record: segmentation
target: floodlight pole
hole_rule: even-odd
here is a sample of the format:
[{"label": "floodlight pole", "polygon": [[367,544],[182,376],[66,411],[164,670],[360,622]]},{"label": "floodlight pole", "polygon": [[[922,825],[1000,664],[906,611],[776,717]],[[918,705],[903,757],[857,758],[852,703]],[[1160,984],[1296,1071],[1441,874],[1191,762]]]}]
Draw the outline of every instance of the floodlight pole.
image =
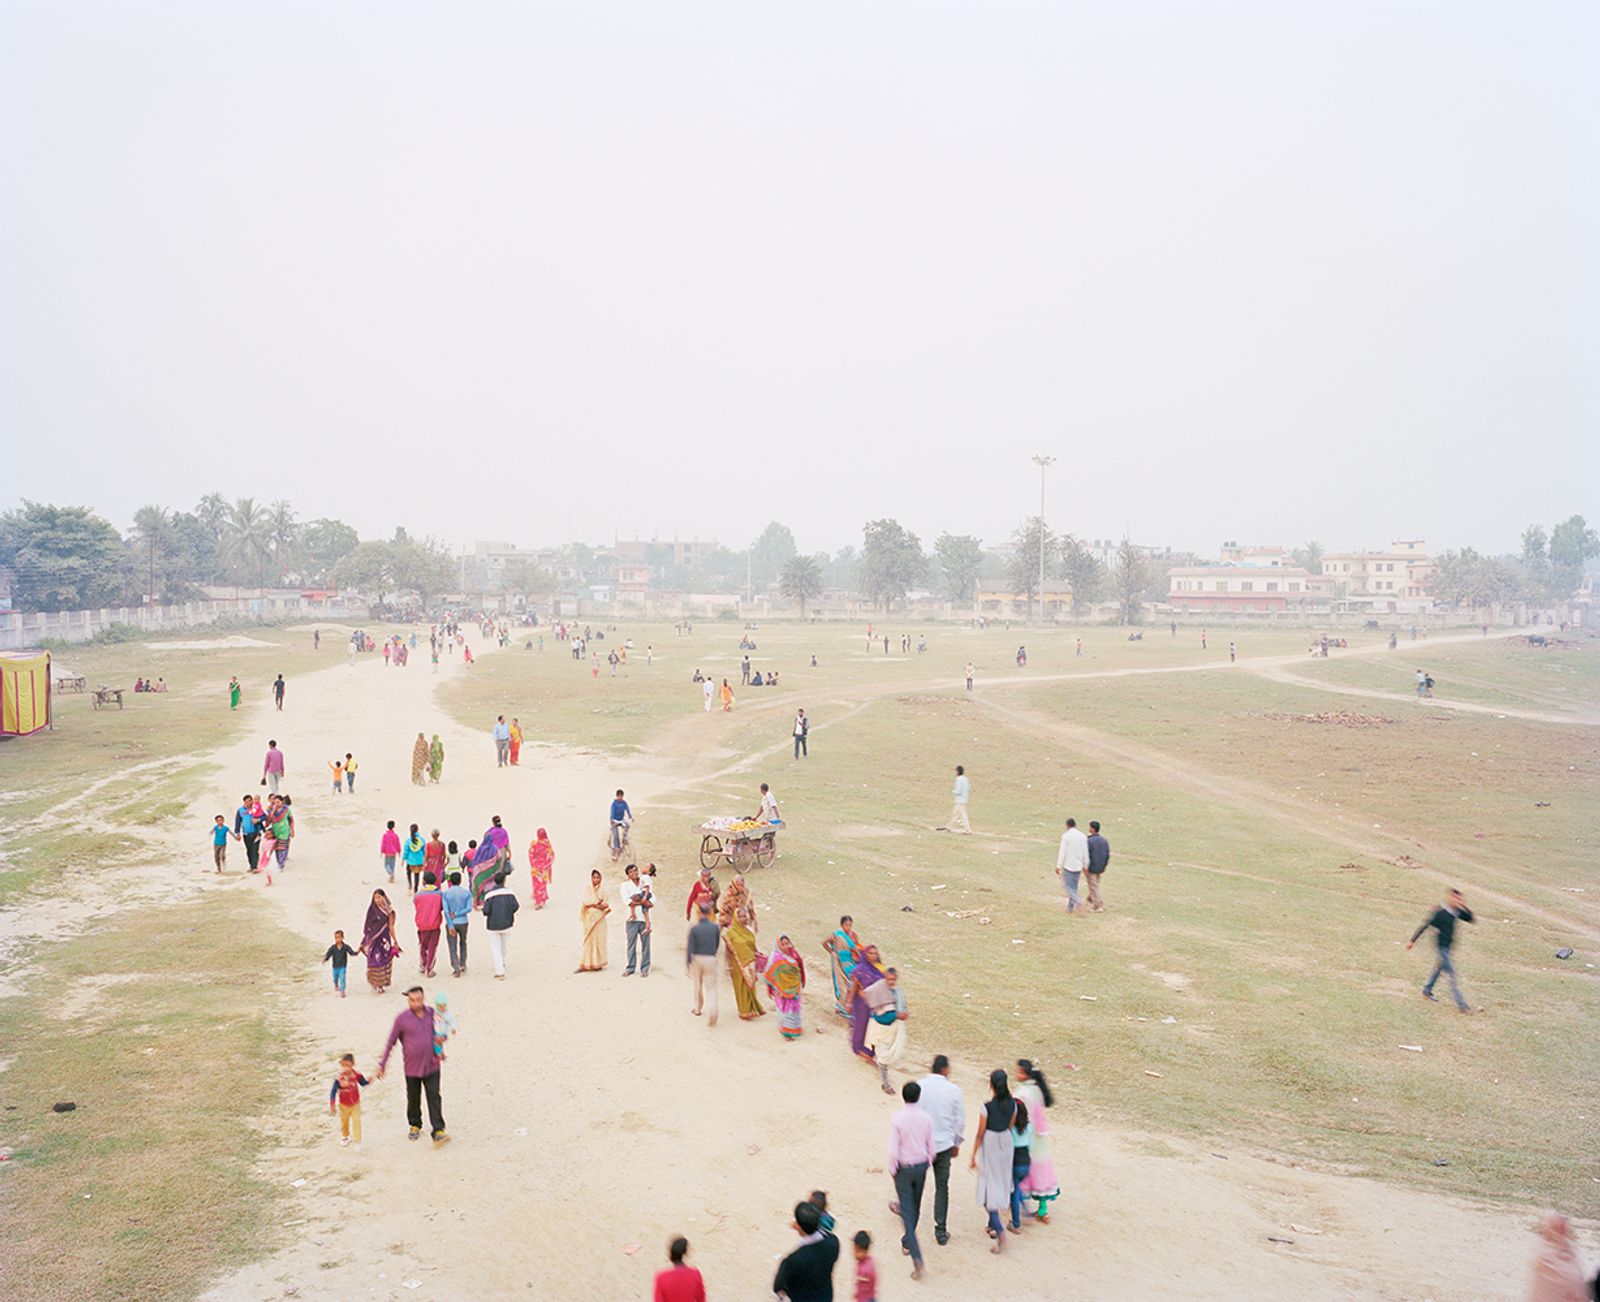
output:
[{"label": "floodlight pole", "polygon": [[1046,536],[1044,523],[1045,513],[1045,472],[1056,460],[1055,456],[1034,455],[1031,460],[1040,467],[1041,479],[1039,519],[1040,523],[1039,582],[1039,620],[1043,623],[1045,570],[1046,566]]}]

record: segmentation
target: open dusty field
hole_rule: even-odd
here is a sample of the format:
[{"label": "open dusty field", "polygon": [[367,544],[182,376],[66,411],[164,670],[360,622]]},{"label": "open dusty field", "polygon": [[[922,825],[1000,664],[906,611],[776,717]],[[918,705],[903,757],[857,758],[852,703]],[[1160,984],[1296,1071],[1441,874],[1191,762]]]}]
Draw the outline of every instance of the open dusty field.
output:
[{"label": "open dusty field", "polygon": [[[1477,636],[1426,647],[1439,699],[1411,699],[1412,648],[1366,644],[1311,662],[1301,635],[1153,630],[1131,644],[1119,630],[928,630],[927,654],[869,651],[861,631],[826,625],[760,628],[755,665],[781,669],[781,688],[741,690],[733,714],[703,713],[694,667],[738,681],[737,627],[702,623],[687,639],[663,625],[620,629],[636,649],[617,677],[574,663],[559,644],[485,654],[473,668],[346,666],[335,637],[314,655],[308,633],[262,634],[281,648],[72,652],[92,678],[161,672],[175,690],[108,716],[68,702],[55,736],[3,749],[5,1018],[0,1193],[12,1231],[0,1278],[5,1296],[272,1297],[645,1297],[669,1233],[686,1232],[715,1297],[762,1297],[795,1199],[828,1188],[842,1230],[872,1229],[888,1297],[1518,1297],[1537,1206],[1600,1213],[1594,1135],[1600,924],[1594,791],[1600,770],[1600,643],[1548,654]],[[399,1070],[367,1092],[365,1145],[340,1150],[324,1102],[337,1053],[350,1048],[369,1075],[398,996],[333,998],[317,962],[335,925],[358,932],[384,818],[477,837],[495,812],[510,826],[519,864],[535,826],[548,826],[559,850],[552,908],[518,915],[509,981],[491,982],[484,954],[449,993],[463,1030],[444,1073],[452,1145],[438,1153],[405,1143]],[[1030,1055],[1052,1076],[1061,1215],[992,1259],[964,1168],[952,1181],[952,1231],[921,1286],[901,1279],[881,1155],[890,1104],[847,1050],[818,941],[845,911],[907,979],[913,1065],[945,1050],[974,1109],[987,1069]],[[752,875],[765,938],[793,933],[812,973],[803,1042],[782,1044],[771,1021],[706,1027],[688,1015],[677,920],[704,815],[752,810],[759,780],[772,782],[788,820],[777,865]],[[577,977],[577,886],[602,853],[605,799],[621,784],[640,812],[635,851],[661,867],[655,972],[648,983],[621,980],[619,922],[606,974]],[[285,745],[301,834],[279,885],[210,873],[205,825],[254,783],[268,735]],[[1459,948],[1472,1019],[1417,998],[1426,955],[1402,943],[1448,882],[1480,912]],[[1069,924],[1051,867],[1062,816],[1101,819],[1114,848],[1106,914]],[[487,728],[499,712],[521,717],[531,743],[518,770],[496,770]],[[445,737],[444,783],[410,786],[409,743],[419,729]],[[954,763],[973,777],[973,838],[940,834]],[[321,765],[349,749],[363,761],[357,794],[333,798]],[[809,758],[790,758],[793,707],[813,717]],[[271,713],[263,688],[280,666],[292,683],[286,712]],[[230,716],[222,688],[231,672],[247,681],[246,707]],[[966,660],[978,665],[977,692],[960,690]]]}]

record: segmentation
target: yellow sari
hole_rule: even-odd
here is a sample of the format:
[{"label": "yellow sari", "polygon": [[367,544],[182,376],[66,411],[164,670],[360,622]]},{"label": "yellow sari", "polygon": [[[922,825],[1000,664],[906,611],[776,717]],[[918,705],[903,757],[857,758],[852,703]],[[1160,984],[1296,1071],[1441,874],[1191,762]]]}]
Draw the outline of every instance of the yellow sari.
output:
[{"label": "yellow sari", "polygon": [[591,881],[589,894],[580,907],[580,918],[584,928],[582,954],[579,971],[599,971],[607,965],[607,939],[606,922],[608,914],[608,902],[605,895],[603,882],[597,885]]},{"label": "yellow sari", "polygon": [[724,940],[730,960],[729,965],[739,1016],[746,1021],[764,1015],[767,1010],[761,1004],[756,992],[756,968],[757,950],[755,936],[747,925],[745,915],[741,912],[724,932]]}]

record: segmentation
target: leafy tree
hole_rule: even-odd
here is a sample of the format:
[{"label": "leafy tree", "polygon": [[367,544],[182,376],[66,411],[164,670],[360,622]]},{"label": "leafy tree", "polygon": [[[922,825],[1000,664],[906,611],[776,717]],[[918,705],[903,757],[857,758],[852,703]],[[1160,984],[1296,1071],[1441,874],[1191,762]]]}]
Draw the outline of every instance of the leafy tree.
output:
[{"label": "leafy tree", "polygon": [[823,577],[826,588],[844,590],[854,590],[857,586],[857,579],[859,558],[855,548],[847,545],[839,550],[825,563]]},{"label": "leafy tree", "polygon": [[1321,571],[1321,561],[1326,552],[1320,541],[1310,540],[1300,547],[1291,550],[1290,554],[1292,562],[1314,575],[1319,575]]},{"label": "leafy tree", "polygon": [[858,583],[862,592],[887,611],[895,600],[903,599],[912,586],[922,581],[927,569],[927,560],[917,536],[892,519],[880,519],[864,524],[863,546],[858,569]]},{"label": "leafy tree", "polygon": [[1082,541],[1071,535],[1065,535],[1059,542],[1059,571],[1070,585],[1072,614],[1079,617],[1105,592],[1109,578],[1105,566]]},{"label": "leafy tree", "polygon": [[1151,568],[1147,556],[1125,536],[1116,552],[1113,575],[1116,590],[1121,606],[1121,622],[1125,624],[1140,623]]},{"label": "leafy tree", "polygon": [[955,603],[971,601],[975,595],[977,580],[984,561],[984,554],[980,539],[971,535],[954,535],[946,533],[940,535],[935,543],[935,556],[940,572],[945,593]]},{"label": "leafy tree", "polygon": [[456,588],[459,583],[460,570],[457,562],[442,545],[431,539],[419,542],[408,540],[391,544],[394,585],[397,589],[415,591],[425,609],[433,597]]},{"label": "leafy tree", "polygon": [[229,516],[229,506],[222,494],[214,492],[204,496],[197,505],[194,515],[220,539]]},{"label": "leafy tree", "polygon": [[304,526],[300,533],[299,548],[308,576],[319,582],[326,582],[339,562],[354,551],[360,543],[359,536],[354,528],[339,520],[320,518]]},{"label": "leafy tree", "polygon": [[801,619],[805,618],[807,602],[822,594],[823,589],[822,566],[817,556],[795,555],[786,560],[779,577],[780,592],[789,599],[799,603]]},{"label": "leafy tree", "polygon": [[124,545],[116,528],[84,507],[61,507],[24,500],[22,507],[0,516],[0,564],[11,571],[13,601],[26,612],[100,608],[118,599],[123,589]]},{"label": "leafy tree", "polygon": [[341,587],[353,588],[370,596],[380,597],[395,586],[394,544],[380,540],[367,540],[360,543],[336,563],[332,570],[332,578]]},{"label": "leafy tree", "polygon": [[1588,526],[1584,517],[1576,514],[1552,528],[1549,543],[1549,561],[1557,585],[1555,595],[1564,600],[1577,588],[1586,562],[1600,553],[1600,536],[1594,528]]},{"label": "leafy tree", "polygon": [[1519,588],[1517,574],[1507,562],[1480,554],[1470,547],[1444,552],[1436,561],[1432,584],[1437,599],[1462,607],[1476,609],[1512,600]]},{"label": "leafy tree", "polygon": [[758,588],[766,588],[776,581],[784,565],[799,553],[792,531],[776,521],[768,524],[751,546],[750,565],[751,583]]},{"label": "leafy tree", "polygon": [[177,551],[181,558],[182,574],[187,596],[192,595],[195,586],[215,581],[219,574],[220,560],[220,537],[216,530],[208,525],[195,513],[175,512],[171,518],[171,527]]},{"label": "leafy tree", "polygon": [[1026,594],[1030,608],[1039,591],[1041,546],[1044,554],[1046,579],[1057,577],[1058,543],[1056,537],[1041,517],[1035,516],[1029,518],[1013,532],[1012,553],[1008,568],[1008,578],[1012,594]]},{"label": "leafy tree", "polygon": [[223,530],[223,556],[226,561],[241,571],[254,574],[260,586],[265,587],[266,564],[271,551],[271,526],[267,510],[257,505],[253,498],[240,498],[229,507]]},{"label": "leafy tree", "polygon": [[502,588],[506,593],[529,598],[543,596],[547,598],[554,594],[558,581],[554,573],[527,557],[518,557],[504,566],[501,575]]},{"label": "leafy tree", "polygon": [[293,507],[286,501],[281,499],[272,503],[268,511],[266,528],[277,578],[281,581],[286,574],[297,544],[299,529]]}]

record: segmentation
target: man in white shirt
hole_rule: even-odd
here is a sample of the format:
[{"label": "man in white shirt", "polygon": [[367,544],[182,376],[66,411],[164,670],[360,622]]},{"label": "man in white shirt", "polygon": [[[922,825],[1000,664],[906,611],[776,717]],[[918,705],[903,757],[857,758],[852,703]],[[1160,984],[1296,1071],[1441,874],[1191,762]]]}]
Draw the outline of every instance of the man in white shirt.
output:
[{"label": "man in white shirt", "polygon": [[714,692],[714,685],[711,677],[707,676],[703,681],[704,712],[708,712],[712,711]]},{"label": "man in white shirt", "polygon": [[968,821],[967,808],[970,790],[970,785],[962,765],[957,765],[955,770],[956,774],[952,788],[953,806],[951,814],[945,827],[940,829],[958,833],[971,834],[972,830]]},{"label": "man in white shirt", "polygon": [[640,976],[647,977],[650,969],[650,950],[651,942],[647,912],[653,904],[653,894],[646,880],[642,879],[636,863],[626,866],[626,879],[619,889],[622,906],[626,911],[625,932],[627,943],[627,965],[622,975],[626,976],[634,974],[636,951],[638,951]]},{"label": "man in white shirt", "polygon": [[798,709],[793,727],[794,759],[799,759],[808,755],[808,734],[809,724],[803,709]]},{"label": "man in white shirt", "polygon": [[935,1238],[940,1247],[947,1244],[950,1238],[947,1227],[949,1170],[952,1159],[958,1156],[965,1120],[964,1103],[961,1090],[949,1080],[949,1059],[940,1053],[933,1060],[930,1074],[918,1082],[921,1092],[916,1106],[928,1113],[933,1123],[933,1144],[935,1156],[932,1166],[935,1189],[934,1202]]},{"label": "man in white shirt", "polygon": [[760,808],[754,817],[760,821],[773,823],[781,821],[778,805],[767,783],[760,783]]},{"label": "man in white shirt", "polygon": [[1078,912],[1080,874],[1087,869],[1089,862],[1088,843],[1086,835],[1077,828],[1074,818],[1068,817],[1059,845],[1056,873],[1062,878],[1068,898],[1068,915]]}]

